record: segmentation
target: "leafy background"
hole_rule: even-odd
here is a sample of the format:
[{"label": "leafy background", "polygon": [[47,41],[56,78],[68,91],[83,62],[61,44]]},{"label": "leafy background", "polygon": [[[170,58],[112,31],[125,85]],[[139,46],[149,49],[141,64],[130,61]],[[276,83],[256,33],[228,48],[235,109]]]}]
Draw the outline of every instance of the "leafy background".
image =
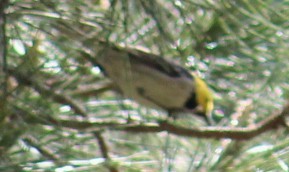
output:
[{"label": "leafy background", "polygon": [[[219,126],[251,126],[265,118],[281,110],[288,97],[289,63],[288,53],[289,47],[288,12],[289,2],[284,0],[230,0],[182,0],[139,0],[135,1],[123,0],[47,1],[41,0],[10,0],[6,10],[5,34],[7,42],[6,48],[7,52],[6,60],[1,60],[1,66],[8,69],[0,74],[1,80],[0,114],[1,118],[0,143],[0,171],[218,171],[289,171],[288,130],[283,128],[265,133],[250,140],[241,141],[226,139],[217,140],[183,137],[162,132],[148,133],[128,132],[114,127],[114,122],[126,123],[129,118],[133,123],[146,124],[155,124],[166,116],[164,112],[145,108],[112,92],[107,80],[97,67],[93,67],[84,57],[86,51],[101,51],[101,47],[89,40],[105,40],[124,47],[139,48],[172,60],[197,73],[206,80],[214,93],[215,103],[214,117]],[[197,127],[206,125],[200,120],[191,116],[185,116],[175,122],[184,127]],[[90,123],[96,123],[90,128]]]}]

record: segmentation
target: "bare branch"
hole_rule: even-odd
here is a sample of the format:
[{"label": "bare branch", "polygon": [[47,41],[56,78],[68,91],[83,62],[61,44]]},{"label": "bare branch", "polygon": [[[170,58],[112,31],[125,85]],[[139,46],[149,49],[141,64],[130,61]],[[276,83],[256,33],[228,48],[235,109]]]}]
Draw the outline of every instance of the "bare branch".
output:
[{"label": "bare branch", "polygon": [[86,113],[85,109],[76,102],[71,98],[63,93],[61,93],[61,94],[50,89],[48,87],[37,82],[37,80],[33,79],[32,78],[17,71],[12,69],[8,69],[8,73],[17,79],[18,82],[22,84],[27,86],[31,86],[34,89],[40,94],[45,97],[47,97],[51,98],[56,102],[62,104],[68,105],[73,109],[75,113],[80,115],[83,116],[87,116]]},{"label": "bare branch", "polygon": [[181,136],[195,137],[200,138],[212,138],[216,139],[227,138],[241,140],[251,139],[269,130],[275,129],[279,126],[286,126],[284,117],[289,114],[289,104],[286,105],[281,113],[272,115],[255,125],[251,127],[243,128],[239,127],[233,128],[235,127],[213,127],[191,128],[191,129],[178,126],[174,125],[166,121],[160,122],[160,125],[158,127],[154,126],[155,127],[141,126],[130,126],[123,128],[125,131],[136,132],[157,132],[164,131]]},{"label": "bare branch", "polygon": [[40,116],[38,115],[32,115],[26,114],[27,117],[26,122],[31,123],[48,125],[55,126],[60,126],[73,129],[81,130],[94,131],[98,131],[101,129],[106,129],[120,131],[125,131],[135,133],[156,133],[165,131],[179,136],[194,137],[198,138],[219,139],[228,138],[238,140],[246,140],[251,139],[267,131],[276,129],[279,127],[286,127],[284,117],[289,114],[289,104],[286,105],[281,113],[275,114],[272,115],[255,125],[251,127],[243,127],[245,128],[237,127],[208,127],[192,128],[188,128],[176,125],[171,123],[167,121],[162,121],[158,123],[148,124],[128,124],[124,122],[116,121],[101,121],[97,122],[79,121],[65,120],[59,119],[55,119],[51,117],[43,119],[43,118],[40,119],[33,116]]},{"label": "bare branch", "polygon": [[36,139],[35,138],[31,138],[32,137],[28,138],[24,138],[23,141],[30,146],[36,149],[45,157],[49,160],[53,160],[54,162],[59,163],[59,160],[55,154],[49,150],[41,146],[36,143]]},{"label": "bare branch", "polygon": [[103,158],[105,158],[105,159],[107,163],[106,165],[110,172],[118,172],[118,171],[115,166],[112,166],[114,165],[110,163],[110,158],[109,156],[107,144],[106,144],[104,139],[103,136],[102,136],[100,131],[96,131],[94,132],[93,133],[93,134],[96,138],[98,142],[98,144],[100,148],[100,150],[102,154]]}]

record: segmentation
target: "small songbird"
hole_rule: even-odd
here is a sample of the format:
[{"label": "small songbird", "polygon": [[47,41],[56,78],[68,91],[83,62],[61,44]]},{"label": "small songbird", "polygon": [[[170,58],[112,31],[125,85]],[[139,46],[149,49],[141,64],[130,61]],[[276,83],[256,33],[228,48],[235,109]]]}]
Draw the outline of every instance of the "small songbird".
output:
[{"label": "small songbird", "polygon": [[105,74],[111,79],[123,95],[136,101],[146,106],[154,108],[160,108],[165,110],[170,114],[176,114],[179,112],[190,112],[204,118],[209,123],[214,104],[213,103],[213,97],[211,92],[205,82],[200,78],[183,67],[163,58],[160,56],[144,52],[140,50],[124,48],[113,46],[108,46],[103,49],[96,59],[94,59],[94,63],[104,70]]}]

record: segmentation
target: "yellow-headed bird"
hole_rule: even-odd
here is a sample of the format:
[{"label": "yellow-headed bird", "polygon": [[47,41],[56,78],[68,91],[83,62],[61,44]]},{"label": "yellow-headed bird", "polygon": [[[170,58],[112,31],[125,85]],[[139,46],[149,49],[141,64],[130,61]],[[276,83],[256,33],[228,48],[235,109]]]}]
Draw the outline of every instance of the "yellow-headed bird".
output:
[{"label": "yellow-headed bird", "polygon": [[210,118],[213,107],[213,101],[212,94],[204,81],[184,68],[159,56],[134,49],[126,49],[109,46],[103,50],[97,58],[96,62],[104,71],[115,84],[123,95],[136,101],[144,105],[155,108],[161,108],[168,111],[169,114],[175,114],[182,111],[189,112],[196,114],[204,118],[208,123]]}]

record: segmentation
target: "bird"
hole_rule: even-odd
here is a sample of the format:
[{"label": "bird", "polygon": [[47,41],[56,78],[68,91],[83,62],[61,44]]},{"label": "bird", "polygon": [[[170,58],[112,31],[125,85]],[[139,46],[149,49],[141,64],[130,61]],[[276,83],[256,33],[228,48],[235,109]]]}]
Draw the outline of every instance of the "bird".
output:
[{"label": "bird", "polygon": [[201,117],[209,124],[211,124],[211,116],[214,105],[212,92],[204,81],[198,76],[180,65],[161,56],[138,49],[134,48],[126,48],[109,45],[100,51],[95,59],[92,60],[100,69],[104,71],[105,75],[112,80],[120,93],[126,97],[131,99],[145,106],[156,109],[162,109],[167,111],[168,115],[174,117],[181,112],[188,112]]}]

